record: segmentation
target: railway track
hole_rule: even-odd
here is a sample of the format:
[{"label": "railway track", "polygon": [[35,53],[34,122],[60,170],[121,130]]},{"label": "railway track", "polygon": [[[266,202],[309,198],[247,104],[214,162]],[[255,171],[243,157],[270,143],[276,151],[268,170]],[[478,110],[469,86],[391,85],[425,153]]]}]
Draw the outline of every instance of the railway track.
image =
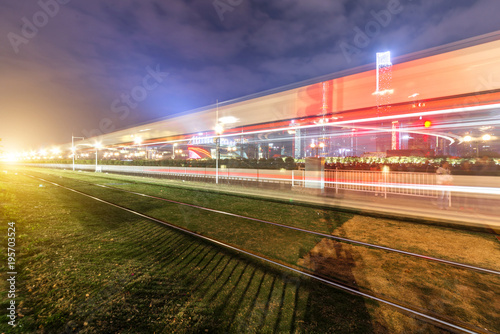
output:
[{"label": "railway track", "polygon": [[[258,259],[277,266],[285,270],[291,271],[325,284],[390,306],[448,330],[469,333],[493,333],[489,331],[457,320],[449,319],[445,316],[437,315],[418,308],[410,306],[373,294],[360,291],[356,288],[316,274],[293,266],[246,249],[241,248],[182,227],[115,203],[103,199],[84,192],[47,179],[27,174],[24,175],[53,185],[120,209],[141,217],[197,237],[201,239],[236,252]],[[372,248],[434,262],[487,274],[500,276],[500,271],[484,268],[424,255],[341,237],[282,224],[236,214],[228,212],[159,197],[100,184],[67,178],[83,184],[126,193],[146,198],[163,201],[204,211],[266,224],[305,233],[346,243]]]}]

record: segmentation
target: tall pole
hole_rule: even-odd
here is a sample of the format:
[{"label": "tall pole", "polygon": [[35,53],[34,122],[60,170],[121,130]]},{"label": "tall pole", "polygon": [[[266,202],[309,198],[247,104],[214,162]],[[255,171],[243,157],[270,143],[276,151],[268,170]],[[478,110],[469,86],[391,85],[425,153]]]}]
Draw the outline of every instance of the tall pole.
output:
[{"label": "tall pole", "polygon": [[216,184],[218,184],[219,176],[219,143],[220,139],[218,136],[216,139]]},{"label": "tall pole", "polygon": [[218,120],[218,98],[216,101],[216,135],[217,133],[216,142],[216,184],[218,184],[219,176],[219,142],[220,140],[218,132],[219,123]]},{"label": "tall pole", "polygon": [[82,137],[76,137],[72,135],[72,145],[73,157],[72,161],[73,159],[72,168],[74,172],[75,168],[75,159],[76,149],[74,145],[74,139],[82,139],[82,140],[86,138]]}]

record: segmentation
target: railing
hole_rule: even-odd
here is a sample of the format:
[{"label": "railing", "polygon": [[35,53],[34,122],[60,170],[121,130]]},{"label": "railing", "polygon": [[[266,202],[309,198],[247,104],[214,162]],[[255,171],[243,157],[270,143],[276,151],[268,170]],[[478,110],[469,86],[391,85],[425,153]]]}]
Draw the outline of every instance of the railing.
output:
[{"label": "railing", "polygon": [[[335,193],[344,192],[364,192],[373,193],[385,198],[389,195],[397,195],[436,198],[446,193],[452,192],[462,198],[468,197],[475,202],[479,199],[496,200],[500,199],[500,178],[484,176],[454,176],[453,186],[436,185],[436,174],[430,173],[341,170],[326,170],[324,175],[305,178],[307,173],[303,170],[274,170],[252,169],[219,169],[219,179],[226,183],[264,186],[268,185],[272,187],[279,185],[280,189],[287,187],[298,189],[303,188],[316,182],[323,184],[326,191]],[[99,165],[102,172],[116,173],[163,178],[181,179],[187,181],[194,181],[215,182],[215,168],[135,166],[106,165]],[[31,166],[66,169],[72,169],[72,164],[26,164]],[[77,170],[95,171],[95,165],[74,165]],[[451,205],[451,196],[449,196],[449,205]]]},{"label": "railing", "polygon": [[[345,170],[325,170],[324,184],[326,189],[334,189],[336,194],[340,191],[349,191],[368,192],[386,198],[388,194],[414,196],[422,197],[437,198],[441,195],[443,191],[449,191],[436,186],[436,174],[432,173],[398,172]],[[302,170],[297,170],[292,172],[292,187],[305,187],[306,180],[312,182],[306,178],[306,172]],[[448,194],[448,205],[451,206],[451,194]]]}]

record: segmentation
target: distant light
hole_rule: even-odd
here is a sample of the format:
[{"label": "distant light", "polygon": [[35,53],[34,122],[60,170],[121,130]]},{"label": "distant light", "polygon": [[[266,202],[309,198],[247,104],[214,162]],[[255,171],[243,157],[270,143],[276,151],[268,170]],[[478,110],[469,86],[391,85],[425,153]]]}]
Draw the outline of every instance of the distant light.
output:
[{"label": "distant light", "polygon": [[320,144],[319,142],[319,147],[322,148],[326,147],[325,146],[325,145],[322,141]]},{"label": "distant light", "polygon": [[484,141],[488,141],[491,140],[491,135],[487,134],[486,134],[482,136],[482,138]]},{"label": "distant light", "polygon": [[470,142],[472,139],[472,137],[468,135],[466,136],[462,139],[466,142]]},{"label": "distant light", "polygon": [[416,98],[414,97],[419,96],[419,93],[415,93],[407,97],[410,98]]},{"label": "distant light", "polygon": [[428,120],[424,122],[424,126],[425,128],[429,128],[432,124],[432,122]]},{"label": "distant light", "polygon": [[97,141],[94,145],[95,148],[98,149],[102,148],[102,143],[98,142]]},{"label": "distant light", "polygon": [[152,130],[150,129],[144,129],[142,130],[138,131],[141,132]]},{"label": "distant light", "polygon": [[134,139],[134,143],[137,145],[140,145],[142,142],[143,141],[141,137],[137,137]]}]

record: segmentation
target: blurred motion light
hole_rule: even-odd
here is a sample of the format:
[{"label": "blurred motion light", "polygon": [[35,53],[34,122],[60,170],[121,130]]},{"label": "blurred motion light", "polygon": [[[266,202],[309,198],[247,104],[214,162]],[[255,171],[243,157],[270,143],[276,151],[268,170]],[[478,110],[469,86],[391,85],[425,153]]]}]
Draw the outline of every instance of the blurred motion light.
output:
[{"label": "blurred motion light", "polygon": [[239,120],[236,117],[232,116],[227,116],[219,118],[219,122],[222,124],[232,124],[237,122]]}]

